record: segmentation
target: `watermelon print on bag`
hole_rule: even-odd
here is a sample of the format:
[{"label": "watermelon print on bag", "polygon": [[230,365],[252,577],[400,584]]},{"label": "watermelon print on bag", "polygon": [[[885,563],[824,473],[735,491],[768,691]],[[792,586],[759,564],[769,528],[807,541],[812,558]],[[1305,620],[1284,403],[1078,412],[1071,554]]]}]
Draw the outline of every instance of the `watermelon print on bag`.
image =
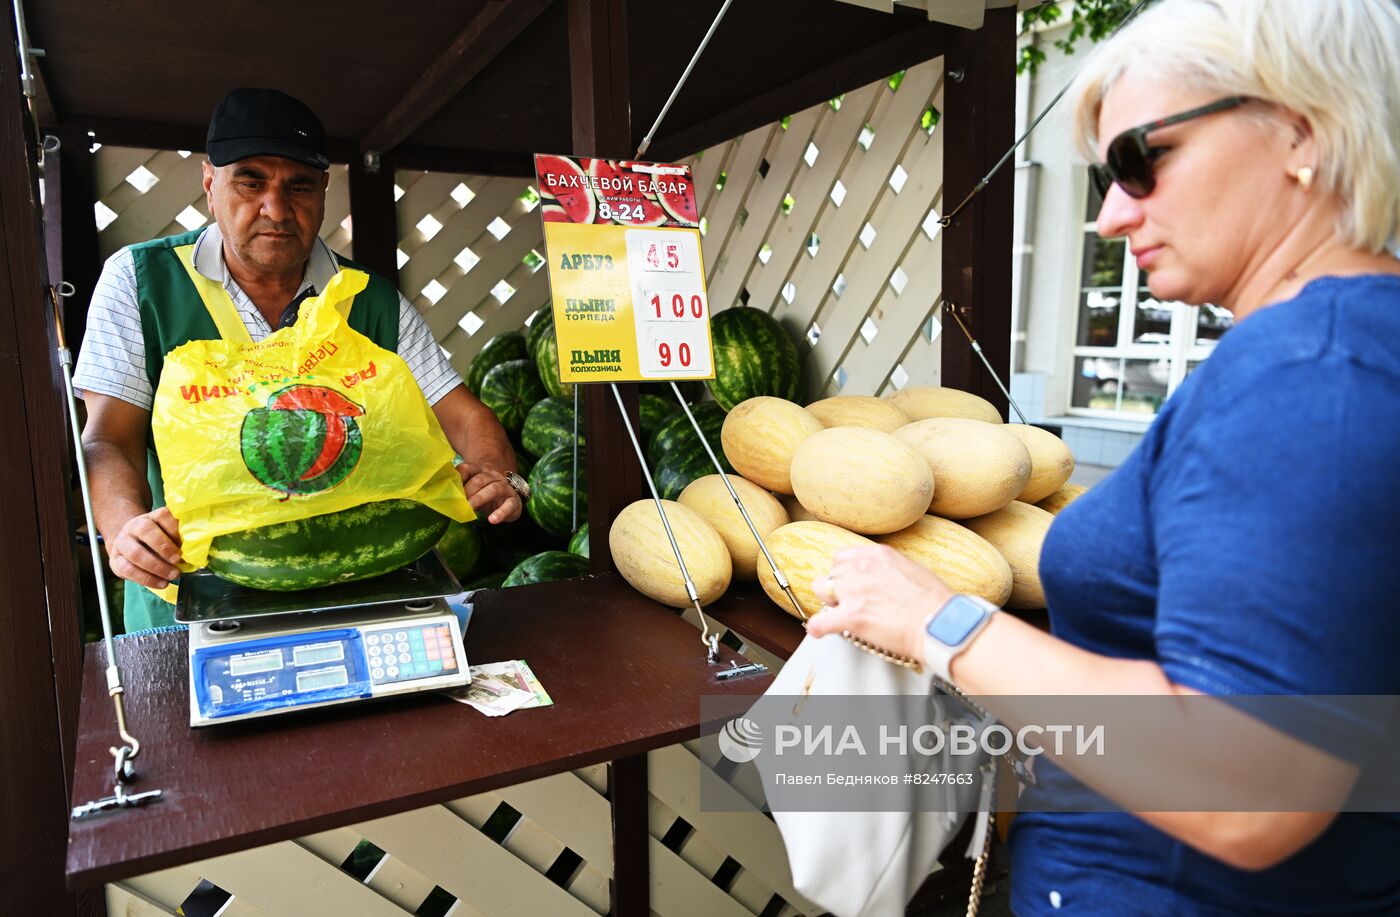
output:
[{"label": "watermelon print on bag", "polygon": [[240,450],[245,465],[256,480],[283,495],[282,499],[325,491],[343,482],[358,464],[362,449],[362,434],[355,418],[364,415],[364,409],[332,389],[322,386],[294,385],[279,390],[270,397],[266,405],[246,413],[240,432]]}]

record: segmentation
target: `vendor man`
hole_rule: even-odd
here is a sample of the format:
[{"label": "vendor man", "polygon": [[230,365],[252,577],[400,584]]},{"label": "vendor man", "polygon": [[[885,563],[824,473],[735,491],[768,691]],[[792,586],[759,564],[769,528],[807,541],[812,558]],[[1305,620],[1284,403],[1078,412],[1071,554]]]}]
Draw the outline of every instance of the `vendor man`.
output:
[{"label": "vendor man", "polygon": [[[335,255],[319,237],[328,180],[325,135],[321,122],[305,104],[277,90],[244,88],[231,91],[215,110],[208,130],[203,185],[214,223],[200,231],[126,247],[107,260],[94,292],[74,383],[84,394],[88,417],[82,439],[90,474],[95,522],[103,535],[113,571],[126,580],[125,617],[127,631],[173,623],[173,607],[143,587],[162,588],[178,575],[180,540],[177,522],[165,506],[158,470],[148,458],[152,403],[165,354],[184,341],[218,336],[189,271],[216,282],[231,299],[254,342],[296,319],[299,302],[323,289],[346,260]],[[515,454],[496,416],[468,391],[445,357],[419,314],[388,280],[371,273],[370,285],[356,297],[349,324],[405,360],[454,448],[466,460],[459,468],[470,504],[493,524],[517,519],[525,487],[516,474]],[[187,267],[176,248],[192,244]]]}]

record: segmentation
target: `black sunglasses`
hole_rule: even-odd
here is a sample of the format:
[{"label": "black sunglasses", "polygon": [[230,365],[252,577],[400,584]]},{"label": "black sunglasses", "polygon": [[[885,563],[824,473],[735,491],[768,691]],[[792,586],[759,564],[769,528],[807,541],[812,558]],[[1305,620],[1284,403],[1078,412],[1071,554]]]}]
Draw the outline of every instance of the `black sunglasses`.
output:
[{"label": "black sunglasses", "polygon": [[1140,199],[1150,195],[1155,187],[1155,163],[1165,151],[1165,147],[1153,147],[1148,144],[1148,134],[1158,129],[1242,105],[1250,99],[1243,96],[1231,96],[1201,107],[1163,118],[1125,131],[1116,136],[1109,144],[1105,164],[1094,163],[1089,166],[1090,180],[1101,198],[1106,197],[1110,187],[1116,182],[1131,198]]}]

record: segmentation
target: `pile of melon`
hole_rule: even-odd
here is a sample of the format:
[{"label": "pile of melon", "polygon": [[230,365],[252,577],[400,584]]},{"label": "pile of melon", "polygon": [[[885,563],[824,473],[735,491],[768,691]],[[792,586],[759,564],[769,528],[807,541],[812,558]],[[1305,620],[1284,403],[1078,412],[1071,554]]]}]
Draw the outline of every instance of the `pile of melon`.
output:
[{"label": "pile of melon", "polygon": [[[1055,515],[1086,489],[1068,482],[1075,465],[1068,447],[1052,433],[1033,426],[1003,423],[994,405],[977,396],[950,388],[912,387],[883,398],[851,396],[832,397],[804,407],[777,397],[759,396],[736,404],[725,418],[720,436],[724,454],[738,474],[727,476],[806,615],[816,614],[823,602],[811,592],[812,580],[829,572],[834,554],[848,546],[883,543],[939,575],[952,588],[1012,609],[1037,609],[1046,605],[1037,568],[1042,544]],[[720,599],[733,579],[757,580],[770,600],[798,617],[718,473],[696,479],[673,501],[663,501],[670,528],[702,605]],[[653,500],[632,503],[615,519],[608,541],[620,573],[638,591],[673,607],[689,604],[680,570]]]}]

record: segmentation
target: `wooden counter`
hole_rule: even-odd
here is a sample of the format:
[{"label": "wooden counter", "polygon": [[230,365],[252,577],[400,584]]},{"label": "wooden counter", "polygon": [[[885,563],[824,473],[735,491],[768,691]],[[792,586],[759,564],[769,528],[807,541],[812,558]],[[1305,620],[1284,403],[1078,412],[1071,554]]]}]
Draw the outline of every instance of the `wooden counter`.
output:
[{"label": "wooden counter", "polygon": [[[133,792],[159,788],[164,794],[156,803],[71,822],[66,870],[69,887],[81,888],[413,809],[588,765],[636,756],[701,734],[700,696],[732,695],[735,716],[772,682],[768,675],[717,682],[695,629],[674,612],[644,598],[615,576],[594,577],[478,594],[464,645],[471,664],[524,658],[553,698],[555,705],[491,719],[465,705],[431,694],[193,729],[188,724],[187,640],[179,631],[118,640],[130,728],[143,745]],[[91,644],[85,656],[73,804],[111,794],[114,710],[105,690],[103,645]],[[721,646],[723,668],[738,655]]]}]

